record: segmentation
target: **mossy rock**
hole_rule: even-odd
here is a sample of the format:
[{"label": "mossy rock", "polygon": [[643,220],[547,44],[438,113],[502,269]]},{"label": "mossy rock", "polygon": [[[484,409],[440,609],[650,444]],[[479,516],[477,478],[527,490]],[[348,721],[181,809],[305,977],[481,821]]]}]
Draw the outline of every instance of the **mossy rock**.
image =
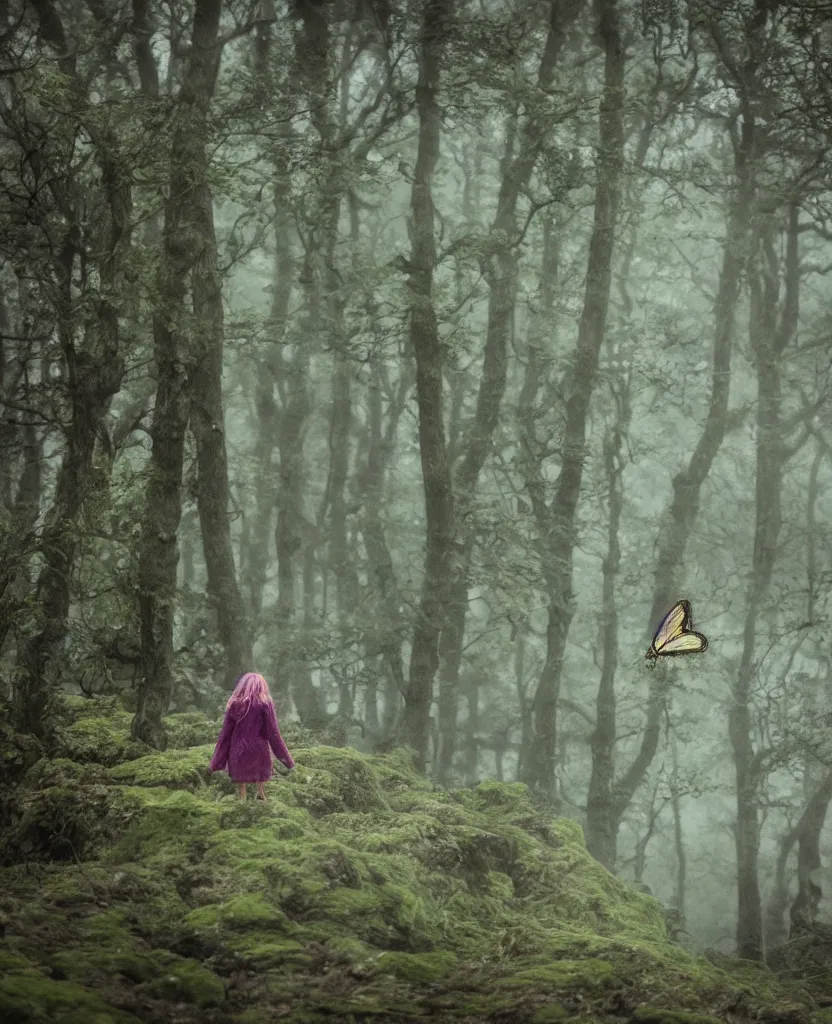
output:
[{"label": "mossy rock", "polygon": [[787,942],[771,950],[767,958],[769,967],[783,977],[804,984],[810,991],[828,999],[832,990],[832,926],[821,922],[816,922],[803,931],[793,935]]},{"label": "mossy rock", "polygon": [[135,812],[133,820],[119,840],[107,854],[105,859],[112,863],[141,860],[145,864],[165,865],[183,856],[187,857],[194,844],[203,844],[206,848],[219,826],[219,809],[216,803],[209,803],[189,792],[158,787],[148,788],[133,787],[123,789],[122,799],[125,810],[129,808]]},{"label": "mossy rock", "polygon": [[99,765],[83,765],[64,759],[40,759],[29,769],[13,800],[14,820],[4,833],[0,847],[0,856],[6,864],[27,860],[44,858],[60,861],[73,861],[98,856],[117,834],[118,827],[112,816],[112,791],[108,771]]},{"label": "mossy rock", "polygon": [[71,725],[83,718],[91,718],[98,719],[102,718],[113,719],[122,715],[126,710],[118,695],[88,697],[78,694],[60,694],[56,701],[56,711],[63,719],[64,725]]},{"label": "mossy rock", "polygon": [[250,893],[235,897],[223,904],[203,906],[191,912],[185,922],[196,931],[216,930],[223,927],[235,931],[263,928],[283,931],[289,928],[289,922],[285,914],[267,902],[262,893]]},{"label": "mossy rock", "polygon": [[166,787],[177,789],[204,789],[212,778],[208,767],[214,747],[202,746],[192,746],[185,749],[170,749],[164,752],[149,754],[116,766],[111,770],[114,781],[131,786]]},{"label": "mossy rock", "polygon": [[145,744],[130,738],[131,715],[125,711],[115,711],[111,717],[93,717],[85,714],[79,715],[75,721],[57,731],[57,751],[61,757],[80,762],[94,762],[109,766],[147,755],[150,749]]},{"label": "mossy rock", "polygon": [[393,975],[402,980],[419,985],[427,985],[447,976],[453,971],[457,963],[456,957],[452,953],[440,952],[413,954],[409,953],[388,952],[381,955],[376,962],[378,973]]},{"label": "mossy rock", "polygon": [[[349,748],[315,747],[296,751],[296,775],[290,776],[293,780],[302,778],[307,784],[307,790],[317,790],[321,798],[320,808],[327,806],[332,808],[322,813],[329,813],[339,810],[363,812],[388,808],[387,802],[368,758]],[[315,810],[314,800],[308,809]]]},{"label": "mossy rock", "polygon": [[720,1019],[711,1016],[681,1011],[666,1010],[649,1007],[639,1007],[634,1011],[633,1020],[639,1024],[721,1024]]},{"label": "mossy rock", "polygon": [[10,713],[6,705],[0,705],[0,778],[5,786],[17,785],[26,773],[44,754],[43,746],[37,738],[24,734],[15,732],[6,717]]},{"label": "mossy rock", "polygon": [[166,731],[168,750],[177,750],[210,745],[212,754],[222,725],[222,720],[210,721],[200,712],[183,712],[167,716],[163,720]]},{"label": "mossy rock", "polygon": [[72,982],[53,980],[34,967],[0,972],[0,1019],[5,1024],[104,1024],[139,1024],[139,1018],[115,1008],[103,1000],[100,995]]},{"label": "mossy rock", "polygon": [[109,769],[98,763],[82,763],[65,758],[41,758],[26,773],[23,782],[25,788],[33,792],[53,787],[104,785],[112,784],[113,778]]},{"label": "mossy rock", "polygon": [[500,982],[501,987],[513,988],[534,987],[545,987],[557,991],[578,988],[589,991],[622,987],[622,982],[618,970],[610,960],[591,958],[572,960],[565,959],[525,969]]},{"label": "mossy rock", "polygon": [[203,1008],[221,1005],[225,1000],[225,987],[221,979],[195,960],[182,959],[169,954],[156,957],[158,975],[144,986],[147,992],[158,998],[175,1003],[184,1002]]},{"label": "mossy rock", "polygon": [[371,768],[381,789],[386,792],[436,792],[440,800],[444,791],[437,791],[430,781],[415,770],[412,752],[405,749],[398,749],[383,755],[363,755],[365,761]]},{"label": "mossy rock", "polygon": [[538,1007],[531,1018],[531,1024],[559,1024],[569,1019],[573,1015],[567,1010],[558,1004],[550,1004],[540,1007]]}]

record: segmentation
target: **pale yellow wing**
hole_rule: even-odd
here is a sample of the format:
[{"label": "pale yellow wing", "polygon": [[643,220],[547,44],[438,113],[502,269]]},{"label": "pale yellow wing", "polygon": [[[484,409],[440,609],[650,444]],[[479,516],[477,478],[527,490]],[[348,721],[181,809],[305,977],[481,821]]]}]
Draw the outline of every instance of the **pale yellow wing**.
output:
[{"label": "pale yellow wing", "polygon": [[667,614],[657,630],[651,646],[655,653],[661,654],[669,642],[682,634],[686,627],[689,627],[691,619],[691,611],[690,604],[683,600],[676,603]]},{"label": "pale yellow wing", "polygon": [[660,652],[663,655],[678,655],[690,653],[703,652],[707,649],[708,643],[706,638],[702,634],[694,632],[686,632],[669,640],[663,647]]}]

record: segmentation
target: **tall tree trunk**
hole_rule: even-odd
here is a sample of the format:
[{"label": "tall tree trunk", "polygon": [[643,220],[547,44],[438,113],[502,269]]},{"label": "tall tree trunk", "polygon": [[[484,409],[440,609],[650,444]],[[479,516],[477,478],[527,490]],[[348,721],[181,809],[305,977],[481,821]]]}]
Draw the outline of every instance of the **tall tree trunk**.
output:
[{"label": "tall tree trunk", "polygon": [[333,282],[337,280],[328,258],[333,251],[340,211],[341,189],[336,178],[335,130],[332,118],[334,92],[327,7],[303,1],[295,7],[302,27],[295,37],[294,70],[310,109],[310,116],[318,135],[324,178],[318,206],[307,219],[306,252],[300,280],[304,288],[305,313],[302,334],[294,339],[292,359],[286,371],[285,399],[278,428],[280,475],[276,537],[278,568],[278,617],[282,628],[276,673],[281,691],[291,687],[292,698],[303,723],[312,724],[325,720],[324,694],[314,686],[306,659],[301,655],[294,629],[298,609],[295,583],[296,557],[301,554],[303,621],[307,628],[311,622],[316,566],[317,529],[302,515],[305,483],[304,440],[312,404],[308,373],[313,353],[319,349],[322,330],[321,306],[332,302]]},{"label": "tall tree trunk", "polygon": [[478,780],[478,768],[480,744],[479,739],[480,718],[479,711],[479,678],[473,671],[467,678],[465,684],[465,694],[467,706],[467,716],[465,728],[465,756],[463,768],[464,774],[464,785],[468,787],[474,786]]},{"label": "tall tree trunk", "polygon": [[[298,350],[287,371],[287,403],[281,412],[278,439],[280,469],[279,473],[278,508],[275,536],[278,570],[277,628],[279,632],[279,646],[275,677],[277,692],[285,698],[290,693],[302,722],[307,723],[322,714],[319,694],[312,686],[304,660],[298,649],[298,616],[297,557],[300,552],[306,553],[313,540],[311,536],[312,526],[304,519],[302,502],[305,482],[304,461],[304,444],[305,426],[311,407],[308,380],[309,359]],[[305,597],[309,597],[308,588],[304,588]]]},{"label": "tall tree trunk", "polygon": [[440,785],[447,786],[452,782],[453,761],[456,745],[460,682],[460,670],[462,661],[465,626],[469,600],[468,583],[473,555],[474,539],[470,533],[464,538],[459,570],[450,584],[449,610],[444,617],[439,646],[440,666],[439,682],[438,719],[439,750],[435,770],[435,776]]},{"label": "tall tree trunk", "polygon": [[[329,443],[330,459],[328,494],[331,524],[328,569],[334,577],[338,629],[349,630],[360,598],[358,578],[351,556],[348,532],[346,492],[349,470],[353,422],[352,403],[352,382],[353,366],[349,350],[345,317],[345,300],[335,265],[335,234],[333,230],[327,255],[329,300],[335,336],[334,342],[332,390]],[[354,697],[352,681],[343,675],[338,680],[338,714],[351,719],[354,714]],[[360,232],[358,204],[352,199],[348,204],[350,216],[350,240],[354,275]],[[349,75],[345,72],[342,78],[342,106],[349,93]]]},{"label": "tall tree trunk", "polygon": [[[17,433],[17,427],[8,421],[8,415],[4,405],[4,411],[0,420],[0,523],[3,523],[4,516],[12,507],[12,480],[15,457],[15,437]],[[11,330],[10,312],[5,293],[5,283],[0,277],[0,396],[5,401],[14,397],[21,374],[14,374],[14,384],[8,367],[12,361],[7,348],[7,339],[18,333]]]},{"label": "tall tree trunk", "polygon": [[[4,542],[0,567],[0,656],[16,616],[30,588],[28,560],[36,544],[35,525],[40,508],[43,488],[42,474],[43,440],[29,415],[21,429],[22,461],[14,500],[8,512],[8,545]],[[28,405],[28,383],[24,383],[23,398]]]},{"label": "tall tree trunk", "polygon": [[[789,903],[789,889],[786,871],[790,854],[796,842],[805,834],[807,846],[816,848],[817,837],[816,822],[824,823],[830,797],[826,795],[832,785],[832,773],[826,773],[817,778],[817,766],[808,761],[804,773],[804,788],[807,804],[798,822],[780,841],[776,863],[774,884],[766,915],[765,945],[768,952],[785,941],[788,933],[784,919]],[[820,469],[827,450],[823,442],[817,442],[809,474],[806,515],[806,566],[807,586],[806,617],[808,622],[814,622],[816,591],[818,580],[817,547],[817,507]],[[813,862],[813,855],[806,853],[798,858],[798,895],[791,913],[792,928],[805,916],[811,919],[820,895],[815,889],[816,883],[812,876],[812,869],[801,871],[801,864],[807,865]],[[805,684],[802,691],[802,711],[804,720],[811,721],[820,710],[816,692],[808,693]],[[822,700],[829,695],[829,669],[827,668],[826,685]],[[818,853],[816,866],[820,866]],[[804,916],[804,907],[809,913]]]},{"label": "tall tree trunk", "polygon": [[191,397],[188,371],[191,355],[185,306],[189,276],[202,249],[203,217],[198,208],[207,165],[205,146],[208,132],[208,115],[221,59],[218,37],[221,0],[196,0],[192,30],[192,46],[176,103],[172,135],[169,197],[165,206],[162,255],[158,283],[158,305],[153,318],[154,352],[158,385],[151,428],[152,448],[138,571],[139,607],[141,631],[141,671],[136,712],[131,725],[132,735],[162,750],[167,744],[162,719],[172,697],[173,634],[178,556],[177,538],[182,510],[182,471]]},{"label": "tall tree trunk", "polygon": [[518,626],[515,642],[514,663],[515,688],[517,696],[520,719],[520,738],[516,776],[516,781],[522,781],[526,776],[526,760],[530,746],[532,730],[532,709],[527,693],[526,668],[526,624],[522,621]]},{"label": "tall tree trunk", "polygon": [[[629,340],[625,335],[621,344],[610,344],[610,388],[615,410],[613,423],[608,426],[603,447],[604,463],[608,485],[609,510],[607,552],[602,568],[603,578],[600,636],[602,657],[601,674],[596,700],[595,727],[590,739],[592,766],[587,796],[585,833],[588,850],[614,874],[616,869],[618,825],[615,794],[615,747],[617,740],[617,716],[615,682],[618,660],[618,621],[615,591],[620,561],[619,530],[624,501],[622,449],[629,430],[632,413],[630,393],[631,354]],[[625,323],[631,321],[634,312],[628,284],[638,241],[639,219],[637,197],[630,192],[629,199],[632,212],[629,219],[627,244],[617,276]],[[638,171],[643,169],[658,116],[653,110],[645,118],[639,133],[633,165]]]},{"label": "tall tree trunk", "polygon": [[[684,837],[681,798],[678,792],[674,789],[671,796],[674,828],[674,849],[676,857],[676,874],[674,887],[675,895],[675,906],[684,919],[685,912],[687,875],[687,858]],[[679,769],[676,737],[672,734],[671,741],[674,777],[678,778]]]},{"label": "tall tree trunk", "polygon": [[[739,96],[738,127],[732,140],[735,184],[728,202],[729,213],[718,288],[714,308],[715,331],[713,352],[711,396],[705,424],[686,468],[673,479],[673,493],[658,534],[652,604],[646,637],[650,636],[677,596],[687,543],[698,513],[701,490],[731,423],[728,408],[735,311],[747,258],[748,237],[755,199],[756,130],[755,115],[749,92],[762,57],[762,35],[769,16],[769,8],[760,0],[749,17],[746,36],[747,55],[744,61],[729,53],[729,47],[716,15],[708,20],[711,39],[733,89]],[[618,823],[644,780],[657,751],[668,676],[662,665],[651,676],[646,720],[638,753],[616,784]]]},{"label": "tall tree trunk", "polygon": [[[360,528],[367,555],[369,587],[373,596],[373,629],[366,634],[365,643],[366,658],[369,664],[379,663],[383,681],[383,714],[375,738],[376,742],[389,741],[395,729],[405,688],[405,673],[402,652],[402,632],[401,598],[398,588],[391,554],[386,539],[382,514],[385,473],[394,448],[395,437],[413,377],[403,368],[396,398],[389,411],[387,429],[383,429],[382,378],[379,353],[375,353],[370,362],[370,377],[368,389],[368,432],[366,461],[359,483],[363,506]],[[367,728],[373,733],[368,720]]]},{"label": "tall tree trunk", "polygon": [[[517,114],[511,117],[508,124],[497,208],[490,235],[503,241],[486,266],[485,275],[489,290],[486,338],[475,415],[469,428],[454,481],[457,527],[460,533],[455,544],[462,554],[452,564],[452,577],[447,586],[448,608],[443,618],[449,624],[440,641],[441,663],[439,707],[440,755],[436,769],[439,782],[449,783],[456,738],[459,679],[468,603],[468,583],[473,551],[473,537],[462,526],[468,519],[467,512],[474,497],[482,469],[489,455],[506,387],[509,339],[516,294],[517,260],[515,244],[518,201],[528,186],[545,138],[545,132],[539,112],[530,109],[518,137]],[[577,18],[581,5],[575,0],[565,4],[552,0],[549,16],[549,28],[538,71],[537,86],[543,94],[551,89],[558,60],[565,44],[566,32]]]},{"label": "tall tree trunk", "polygon": [[819,905],[823,894],[817,878],[817,873],[822,867],[820,843],[832,795],[832,772],[827,772],[821,779],[802,816],[797,831],[798,855],[798,868],[797,872],[798,890],[790,909],[791,933],[797,933],[802,930],[810,929],[815,922]]},{"label": "tall tree trunk", "polygon": [[433,682],[439,661],[438,646],[447,594],[454,539],[454,508],[451,475],[445,436],[443,388],[444,360],[432,296],[433,275],[436,261],[432,183],[440,148],[441,116],[437,98],[441,60],[451,14],[450,5],[438,0],[426,0],[419,56],[419,76],[415,96],[420,129],[411,198],[412,220],[412,257],[408,284],[412,293],[410,315],[410,341],[415,358],[420,451],[426,514],[426,555],[420,602],[414,627],[401,735],[414,750],[417,769],[424,773],[428,757],[430,709],[433,696]]},{"label": "tall tree trunk", "polygon": [[605,53],[604,88],[600,106],[597,175],[593,229],[590,237],[584,305],[578,332],[571,391],[566,400],[561,469],[548,518],[544,567],[548,596],[546,657],[535,693],[533,751],[527,763],[526,782],[554,797],[557,726],[557,708],[566,640],[573,613],[572,598],[573,552],[575,541],[575,521],[585,458],[586,420],[596,375],[600,349],[603,341],[610,294],[611,268],[623,161],[624,55],[616,0],[598,0],[599,34]]},{"label": "tall tree trunk", "polygon": [[797,329],[799,276],[798,255],[798,210],[795,205],[790,211],[786,250],[784,307],[778,323],[777,258],[769,225],[761,230],[760,255],[764,270],[749,277],[751,296],[750,333],[758,380],[754,543],[741,656],[727,721],[735,768],[737,812],[735,835],[737,863],[737,953],[743,959],[760,960],[763,955],[762,911],[758,875],[759,842],[758,799],[762,775],[760,760],[753,749],[751,699],[758,617],[770,585],[777,555],[777,546],[781,523],[781,491],[785,452],[780,423],[780,357]]},{"label": "tall tree trunk", "polygon": [[[64,168],[33,167],[38,178],[50,177],[56,202],[67,224],[54,260],[57,283],[57,333],[67,380],[70,418],[53,501],[40,536],[43,564],[37,580],[40,620],[38,633],[23,643],[19,651],[18,714],[21,728],[47,740],[53,732],[48,708],[54,687],[61,648],[67,636],[72,576],[77,544],[77,529],[85,501],[93,483],[93,457],[97,438],[104,433],[109,404],[121,385],[124,367],[116,297],[122,294],[124,263],[131,244],[132,191],[130,171],[119,150],[118,140],[105,128],[90,128],[94,157],[101,172],[101,194],[108,218],[101,237],[86,238],[81,212],[74,207]],[[39,0],[33,5],[41,37],[58,53],[58,69],[68,77],[74,100],[82,110],[87,98],[67,41],[61,17],[50,0]],[[77,260],[94,261],[99,271],[100,288],[85,295],[92,314],[79,325],[84,339],[78,344],[73,291]],[[40,161],[39,146],[25,158]]]},{"label": "tall tree trunk", "polygon": [[[270,322],[269,347],[255,384],[255,403],[257,415],[257,439],[255,445],[257,472],[250,551],[249,580],[249,601],[255,634],[259,629],[263,602],[263,593],[270,563],[270,541],[275,513],[274,454],[278,438],[279,408],[275,398],[275,387],[282,384],[285,398],[285,369],[283,365],[282,350],[292,293],[293,257],[289,201],[291,185],[287,148],[278,145],[274,156],[272,193],[275,209],[274,235],[275,249],[274,275]],[[257,83],[267,82],[272,49],[272,24],[264,21],[257,25],[255,36],[255,69]],[[281,130],[288,143],[289,127]]]},{"label": "tall tree trunk", "polygon": [[612,396],[616,407],[615,420],[607,429],[603,447],[604,463],[608,487],[608,505],[607,551],[602,565],[601,638],[601,673],[596,700],[596,725],[591,737],[592,767],[587,797],[586,842],[588,851],[611,872],[615,873],[617,829],[613,828],[613,791],[615,764],[616,716],[615,677],[618,659],[618,621],[615,592],[621,554],[619,540],[619,531],[624,501],[622,448],[631,417],[629,382],[621,376],[616,383],[611,383]]},{"label": "tall tree trunk", "polygon": [[[776,865],[774,890],[766,913],[766,947],[768,953],[788,937],[783,919],[786,909],[790,910],[790,933],[812,926],[823,893],[817,881],[816,871],[822,866],[820,854],[820,841],[832,796],[832,772],[826,772],[818,781],[798,821],[780,841]],[[797,877],[799,889],[789,908],[789,889],[786,874],[789,856],[796,843],[799,844]]]},{"label": "tall tree trunk", "polygon": [[207,576],[207,588],[225,655],[225,683],[228,687],[237,677],[254,667],[248,621],[236,574],[230,522],[230,495],[222,391],[224,328],[221,279],[219,274],[211,192],[207,182],[210,161],[203,147],[203,162],[191,194],[192,222],[198,248],[191,271],[193,312],[190,360],[190,426],[196,442],[197,488],[196,497]]}]

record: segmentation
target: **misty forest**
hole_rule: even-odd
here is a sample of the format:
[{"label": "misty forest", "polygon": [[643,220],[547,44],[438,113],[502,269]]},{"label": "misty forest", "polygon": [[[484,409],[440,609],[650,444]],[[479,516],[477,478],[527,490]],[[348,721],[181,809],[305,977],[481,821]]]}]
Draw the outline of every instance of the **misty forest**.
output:
[{"label": "misty forest", "polygon": [[[832,963],[832,8],[821,0],[4,0],[0,19],[0,704],[4,889],[0,923],[17,941],[0,999],[14,1021],[319,1020],[279,1008],[228,1016],[245,994],[195,921],[222,935],[233,900],[263,945],[260,980],[312,948],[331,966],[333,939],[302,931],[331,896],[287,878],[327,846],[328,885],[361,921],[357,894],[387,892],[385,910],[340,949],[341,985],[333,996],[361,1020],[358,992],[442,977],[438,956],[465,958],[468,941],[432,932],[416,879],[391,850],[455,835],[465,914],[508,914],[499,967],[523,952],[520,923],[534,901],[557,904],[565,849],[598,888],[660,929],[665,957],[744,963],[761,980],[792,943],[811,935]],[[241,806],[204,773],[234,679],[255,669],[268,679],[287,742],[300,766],[291,779],[275,779],[273,806]],[[91,919],[114,922],[117,900],[161,909],[163,876],[194,927],[190,942],[130,932],[152,949],[174,950],[133,979],[135,994],[103,996],[93,966]],[[644,660],[661,617],[681,598],[691,604],[706,653]],[[207,867],[231,857],[222,836],[269,837],[275,881],[242,852],[238,892]],[[39,962],[26,940],[65,912],[65,926],[87,953],[73,965]],[[618,936],[590,895],[572,912],[598,936]],[[536,1002],[527,1016],[488,1016],[485,1003],[466,1020],[562,1020]],[[419,967],[355,967],[370,948]],[[196,1016],[165,1016],[165,979]],[[22,897],[36,882],[50,897],[39,918]],[[400,938],[385,946],[376,918],[395,917]],[[73,912],[60,911],[59,886],[79,885]],[[384,886],[366,864],[385,853],[391,866]],[[121,852],[120,872],[106,869],[107,844]]]}]

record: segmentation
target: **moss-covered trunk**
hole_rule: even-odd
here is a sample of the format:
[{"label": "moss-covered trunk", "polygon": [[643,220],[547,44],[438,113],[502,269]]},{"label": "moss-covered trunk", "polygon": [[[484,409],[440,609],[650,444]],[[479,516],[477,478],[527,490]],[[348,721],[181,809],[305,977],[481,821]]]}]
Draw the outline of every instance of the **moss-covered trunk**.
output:
[{"label": "moss-covered trunk", "polygon": [[478,767],[480,746],[479,739],[480,720],[479,701],[480,680],[476,674],[472,673],[466,677],[464,686],[467,709],[467,715],[465,727],[465,740],[463,770],[464,784],[469,787],[476,784],[478,777]]},{"label": "moss-covered trunk", "polygon": [[[355,369],[350,351],[345,316],[346,301],[336,266],[336,231],[332,230],[326,257],[328,298],[334,331],[329,448],[330,453],[328,491],[330,526],[330,536],[327,568],[334,578],[338,629],[349,631],[360,600],[360,588],[350,548],[347,515],[347,485],[352,447],[353,415],[352,379]],[[348,718],[354,715],[353,683],[341,674],[338,679],[338,713]],[[354,198],[348,204],[350,219],[350,248],[354,261],[360,237],[359,208]],[[350,76],[344,70],[341,85],[341,107],[345,108],[349,92]]]},{"label": "moss-covered trunk", "polygon": [[133,736],[161,749],[166,743],[162,719],[168,708],[172,689],[174,608],[177,582],[178,544],[177,539],[182,510],[182,476],[185,442],[191,402],[190,383],[191,351],[185,307],[188,278],[201,251],[204,216],[196,209],[207,168],[208,115],[222,54],[217,41],[221,3],[217,0],[197,0],[192,29],[192,46],[176,103],[171,141],[169,196],[165,206],[162,249],[158,280],[158,304],[153,317],[154,354],[158,381],[151,430],[152,445],[139,559],[139,603],[141,638],[141,671],[136,712],[132,724]]},{"label": "moss-covered trunk", "polygon": [[[42,489],[43,438],[30,416],[26,416],[21,431],[21,466],[13,501],[7,514],[9,526],[0,564],[0,655],[3,650],[16,615],[31,586],[27,564],[36,543],[34,528],[41,505]],[[27,388],[24,384],[22,398],[28,403]]]},{"label": "moss-covered trunk", "polygon": [[[102,229],[94,235],[76,196],[75,168],[64,167],[59,145],[53,153],[40,136],[22,156],[37,180],[45,179],[63,225],[51,254],[55,285],[55,319],[69,414],[53,500],[39,537],[43,561],[36,587],[39,619],[37,631],[19,646],[16,688],[16,714],[23,729],[44,738],[53,732],[47,708],[58,680],[61,649],[67,636],[73,573],[78,540],[77,533],[87,498],[95,484],[93,460],[98,438],[106,435],[105,421],[112,399],[121,386],[125,363],[119,320],[126,258],[131,244],[132,185],[128,161],[123,157],[118,139],[108,128],[91,123],[87,128],[100,177],[100,200],[105,213]],[[87,87],[70,48],[61,16],[49,0],[33,5],[40,37],[57,55],[57,66],[67,81],[68,103],[81,118],[88,104]],[[80,279],[85,301],[80,304],[75,290]],[[99,280],[94,288],[90,271],[96,268]],[[37,205],[28,215],[37,216]]]}]

